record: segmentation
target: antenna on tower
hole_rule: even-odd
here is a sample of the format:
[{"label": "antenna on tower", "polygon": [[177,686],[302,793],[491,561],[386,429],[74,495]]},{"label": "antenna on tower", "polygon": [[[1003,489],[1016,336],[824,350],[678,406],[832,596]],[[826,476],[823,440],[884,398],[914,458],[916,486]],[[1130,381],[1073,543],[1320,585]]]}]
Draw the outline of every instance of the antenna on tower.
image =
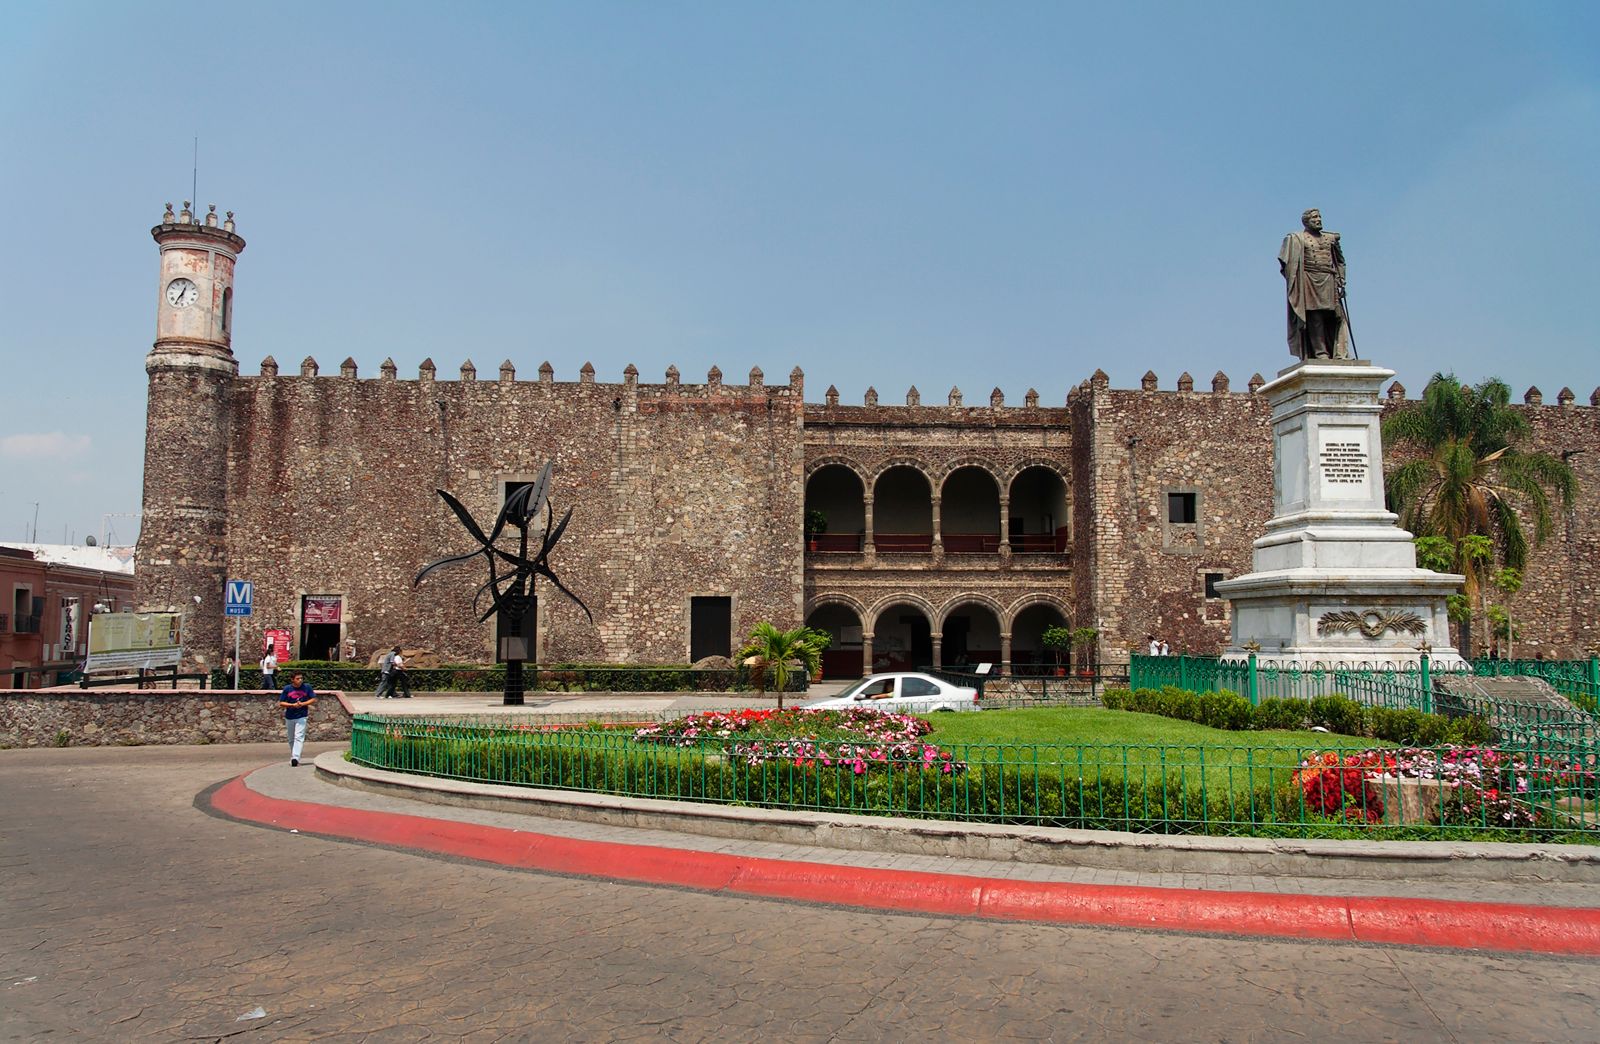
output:
[{"label": "antenna on tower", "polygon": [[198,157],[198,136],[195,136],[194,143],[191,198],[195,199],[198,207],[197,181]]}]

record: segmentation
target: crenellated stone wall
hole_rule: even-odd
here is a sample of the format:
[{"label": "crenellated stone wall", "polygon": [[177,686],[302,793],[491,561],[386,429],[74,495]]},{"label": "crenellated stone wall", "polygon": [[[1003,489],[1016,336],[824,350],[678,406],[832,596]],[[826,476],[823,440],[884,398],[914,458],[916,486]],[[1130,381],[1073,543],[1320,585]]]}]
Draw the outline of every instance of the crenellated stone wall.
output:
[{"label": "crenellated stone wall", "polygon": [[301,376],[280,376],[270,359],[262,376],[236,379],[231,388],[232,425],[227,452],[228,574],[256,581],[256,612],[247,622],[247,648],[257,648],[263,627],[297,629],[300,595],[342,595],[345,633],[363,652],[397,643],[432,649],[445,660],[480,661],[494,656],[492,623],[477,623],[472,592],[486,577],[480,562],[437,574],[413,589],[414,574],[431,559],[472,550],[473,542],[434,491],[452,491],[487,529],[501,506],[505,483],[534,480],[546,460],[553,460],[555,517],[573,506],[573,521],[550,560],[555,572],[593,610],[595,623],[543,581],[537,585],[540,659],[544,661],[683,662],[688,656],[688,598],[695,595],[732,595],[736,636],[764,618],[797,626],[800,616],[803,379],[797,369],[787,384],[768,387],[757,369],[745,385],[727,385],[713,368],[705,384],[639,383],[631,366],[621,383],[600,383],[586,365],[577,383],[555,381],[547,363],[537,381],[520,381],[507,361],[495,381],[479,381],[470,362],[455,381],[437,381],[432,363],[423,363],[418,381],[401,381],[387,362],[377,380],[359,379],[351,359],[336,377],[322,377],[314,359],[301,364]]}]

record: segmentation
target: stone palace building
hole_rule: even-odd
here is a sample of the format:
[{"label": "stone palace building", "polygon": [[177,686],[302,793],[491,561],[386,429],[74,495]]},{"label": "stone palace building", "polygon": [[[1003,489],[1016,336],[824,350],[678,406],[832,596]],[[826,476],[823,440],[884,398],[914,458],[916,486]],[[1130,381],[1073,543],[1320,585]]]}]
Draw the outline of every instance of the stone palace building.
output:
[{"label": "stone palace building", "polygon": [[[215,665],[233,638],[219,607],[226,578],[253,580],[256,612],[245,621],[247,650],[258,650],[265,627],[290,630],[297,657],[360,656],[397,643],[435,650],[444,661],[490,661],[498,648],[493,623],[478,624],[472,594],[484,577],[465,567],[411,583],[422,564],[473,545],[434,489],[450,490],[481,520],[492,520],[506,494],[554,461],[555,509],[577,508],[552,562],[595,619],[541,584],[528,628],[541,662],[680,663],[730,651],[758,620],[828,629],[827,674],[989,660],[1021,671],[1046,659],[1039,637],[1051,625],[1096,627],[1100,659],[1122,660],[1152,632],[1182,651],[1217,652],[1228,642],[1229,607],[1212,585],[1251,568],[1251,544],[1272,511],[1270,415],[1256,374],[1239,390],[1220,371],[1199,391],[1187,373],[1165,391],[1149,373],[1138,390],[1113,389],[1098,369],[1054,406],[1030,390],[1016,403],[995,389],[969,403],[958,388],[926,404],[914,386],[901,400],[842,404],[835,389],[808,405],[800,369],[772,384],[758,368],[731,384],[717,368],[690,384],[671,366],[660,382],[644,382],[632,365],[611,382],[584,364],[574,381],[558,381],[549,362],[522,380],[509,360],[482,378],[470,360],[444,376],[430,359],[404,380],[392,359],[364,378],[351,358],[327,374],[311,356],[286,370],[268,353],[254,375],[241,374],[231,341],[235,266],[246,245],[231,221],[191,214],[187,205],[151,230],[160,252],[156,339],[149,353],[143,523],[135,568],[141,607],[210,606],[190,622],[191,654]],[[1532,388],[1524,398],[1539,447],[1567,458],[1578,472],[1582,499],[1538,553],[1514,608],[1528,637],[1551,656],[1595,649],[1600,541],[1592,491],[1600,487],[1600,388],[1580,406],[1567,388],[1550,405]],[[1391,406],[1406,398],[1398,382],[1386,394]]]}]

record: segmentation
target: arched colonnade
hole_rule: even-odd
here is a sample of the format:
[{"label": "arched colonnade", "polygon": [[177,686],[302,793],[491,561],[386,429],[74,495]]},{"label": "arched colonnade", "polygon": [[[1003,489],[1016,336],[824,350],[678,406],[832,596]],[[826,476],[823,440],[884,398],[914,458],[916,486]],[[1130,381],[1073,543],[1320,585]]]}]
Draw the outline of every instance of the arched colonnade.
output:
[{"label": "arched colonnade", "polygon": [[1052,595],[1033,594],[1006,605],[983,593],[956,594],[937,606],[921,595],[907,593],[885,596],[867,606],[847,595],[820,595],[807,606],[806,625],[827,631],[833,641],[824,655],[824,678],[849,678],[882,671],[910,670],[930,666],[974,666],[984,662],[995,664],[994,673],[1047,674],[1068,663],[1058,663],[1041,641],[1044,630],[1056,626],[1070,626],[1070,609],[1066,602]]},{"label": "arched colonnade", "polygon": [[1070,538],[1067,480],[1054,464],[1034,461],[1001,473],[982,461],[959,461],[936,473],[911,460],[893,460],[872,471],[840,458],[813,461],[807,478],[805,500],[808,550],[814,553],[868,553],[1017,554],[1066,552]]}]

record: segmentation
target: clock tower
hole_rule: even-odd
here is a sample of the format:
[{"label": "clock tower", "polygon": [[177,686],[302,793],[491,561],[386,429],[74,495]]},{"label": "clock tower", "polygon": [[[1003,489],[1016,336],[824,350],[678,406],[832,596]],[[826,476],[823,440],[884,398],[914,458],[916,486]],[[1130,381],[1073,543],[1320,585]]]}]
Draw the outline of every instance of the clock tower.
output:
[{"label": "clock tower", "polygon": [[143,509],[135,572],[141,608],[185,612],[185,663],[216,665],[222,652],[222,601],[226,567],[227,446],[231,420],[231,386],[239,368],[231,351],[234,269],[246,242],[236,233],[231,211],[220,224],[213,205],[202,221],[196,219],[187,200],[180,214],[168,204],[162,221],[150,231],[160,251],[156,338],[145,360],[148,382]]}]

